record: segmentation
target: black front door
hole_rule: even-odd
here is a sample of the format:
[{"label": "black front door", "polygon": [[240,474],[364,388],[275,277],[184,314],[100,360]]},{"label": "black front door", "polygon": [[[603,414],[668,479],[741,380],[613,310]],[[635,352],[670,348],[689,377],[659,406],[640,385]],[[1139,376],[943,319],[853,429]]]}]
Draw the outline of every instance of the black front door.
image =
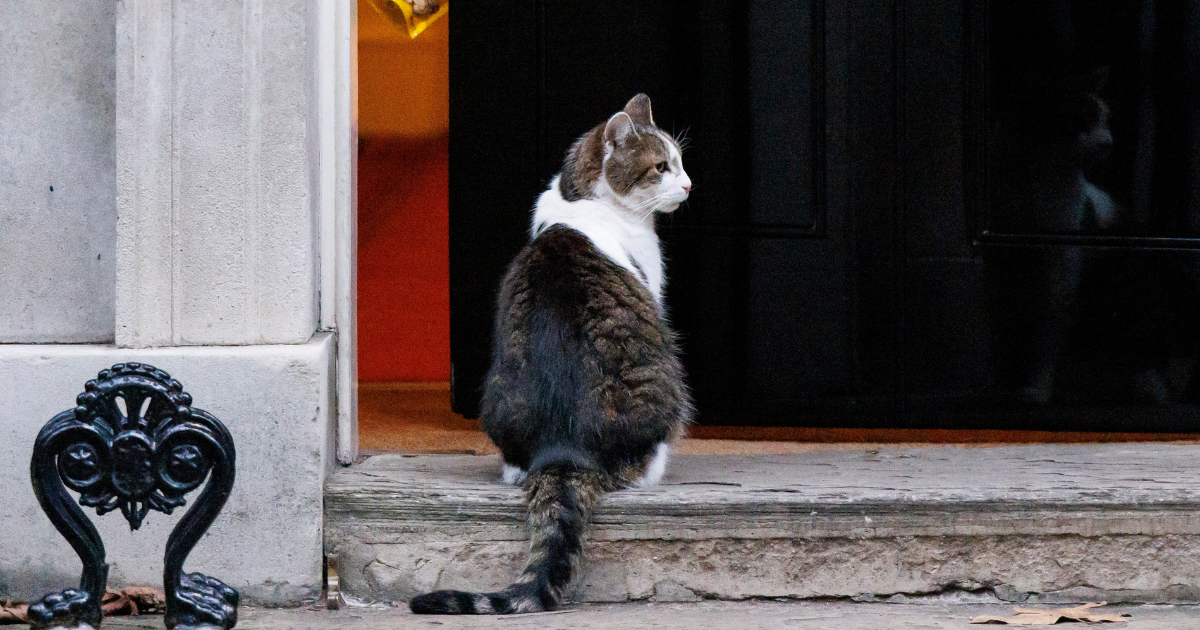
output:
[{"label": "black front door", "polygon": [[[1015,106],[1004,94],[1025,65],[1076,52],[1029,42],[1066,40],[1067,49],[1085,48],[1099,19],[1090,4],[1041,2],[1060,10],[1039,19],[1069,33],[1037,34],[1003,22],[1003,3],[823,0],[631,2],[542,1],[458,7],[451,25],[451,285],[453,385],[456,410],[474,416],[489,357],[492,308],[497,282],[509,260],[527,240],[530,209],[574,138],[613,113],[635,92],[649,93],[659,125],[688,139],[683,161],[696,186],[688,204],[659,223],[668,264],[667,300],[671,321],[679,329],[701,422],[713,424],[1195,430],[1197,388],[1193,377],[1195,262],[1184,205],[1171,214],[1173,228],[1146,236],[1131,226],[1043,220],[1051,203],[1023,201],[1000,188],[1014,179],[1014,143],[1001,133],[1014,107],[1037,125],[1061,132],[1047,116],[1069,106],[1051,100]],[[1126,91],[1111,108],[1114,161],[1147,141],[1126,129]],[[1111,168],[1109,179],[1081,170],[1085,182],[1127,199],[1127,172],[1096,161],[1085,168]],[[1116,308],[1118,323],[1105,318],[1115,303],[1144,303],[1142,310]],[[1163,96],[1177,117],[1194,111]],[[1170,332],[1119,334],[1125,326]]]}]

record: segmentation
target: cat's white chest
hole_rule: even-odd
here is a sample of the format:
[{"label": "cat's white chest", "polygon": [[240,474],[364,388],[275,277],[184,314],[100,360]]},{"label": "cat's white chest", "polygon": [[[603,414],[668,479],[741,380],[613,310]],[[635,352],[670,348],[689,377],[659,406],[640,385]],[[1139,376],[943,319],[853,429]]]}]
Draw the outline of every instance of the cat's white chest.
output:
[{"label": "cat's white chest", "polygon": [[643,281],[657,302],[662,303],[662,288],[664,276],[660,245],[657,235],[651,229],[646,233],[630,234],[623,247],[636,265],[635,274],[640,274]]},{"label": "cat's white chest", "polygon": [[557,176],[546,191],[540,196],[536,205],[530,235],[534,237],[552,225],[563,225],[583,233],[598,250],[615,263],[629,271],[645,285],[661,307],[664,278],[664,273],[659,239],[655,233],[652,220],[634,221],[621,212],[600,202],[587,199],[569,202],[561,197]]}]

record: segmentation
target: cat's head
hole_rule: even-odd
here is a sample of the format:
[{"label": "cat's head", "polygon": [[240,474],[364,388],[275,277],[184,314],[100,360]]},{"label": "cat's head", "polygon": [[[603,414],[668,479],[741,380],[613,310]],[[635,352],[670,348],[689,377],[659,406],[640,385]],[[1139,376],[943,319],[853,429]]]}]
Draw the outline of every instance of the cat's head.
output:
[{"label": "cat's head", "polygon": [[692,182],[683,168],[680,145],[674,138],[657,127],[652,118],[650,99],[644,94],[638,94],[631,99],[623,109],[576,141],[568,153],[560,179],[560,191],[565,199],[572,201],[584,198],[598,199],[645,218],[655,212],[672,212],[689,196]]}]

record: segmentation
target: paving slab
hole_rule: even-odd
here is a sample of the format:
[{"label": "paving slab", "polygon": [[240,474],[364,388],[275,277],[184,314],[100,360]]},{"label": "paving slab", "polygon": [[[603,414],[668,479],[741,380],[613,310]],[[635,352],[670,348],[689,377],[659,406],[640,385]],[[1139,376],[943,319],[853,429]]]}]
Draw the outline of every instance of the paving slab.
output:
[{"label": "paving slab", "polygon": [[[558,612],[500,617],[416,616],[401,608],[370,609],[358,608],[336,611],[301,609],[242,609],[237,628],[244,630],[396,630],[416,629],[463,630],[482,628],[512,630],[625,629],[688,630],[708,628],[747,630],[828,630],[835,625],[838,630],[964,630],[1001,627],[969,624],[971,618],[980,615],[1012,615],[1012,606],[993,604],[866,604],[842,602],[701,602],[689,604],[658,604],[652,603],[584,605]],[[1128,623],[1106,625],[1117,630],[1200,630],[1200,606],[1109,606],[1101,609],[1107,613],[1129,613]],[[161,617],[106,619],[103,628],[162,630]]]},{"label": "paving slab", "polygon": [[[661,487],[608,494],[597,509],[586,550],[586,566],[571,599],[578,602],[685,601],[713,599],[878,597],[986,590],[1007,601],[1070,602],[1097,600],[1149,603],[1200,603],[1200,445],[1119,444],[1111,445],[1039,445],[986,448],[888,448],[754,456],[682,456],[674,459]],[[500,484],[498,457],[381,455],[333,474],[325,486],[325,549],[340,556],[342,589],[355,596],[378,601],[407,601],[413,594],[439,588],[487,590],[505,587],[522,568],[527,549],[521,490]]]}]

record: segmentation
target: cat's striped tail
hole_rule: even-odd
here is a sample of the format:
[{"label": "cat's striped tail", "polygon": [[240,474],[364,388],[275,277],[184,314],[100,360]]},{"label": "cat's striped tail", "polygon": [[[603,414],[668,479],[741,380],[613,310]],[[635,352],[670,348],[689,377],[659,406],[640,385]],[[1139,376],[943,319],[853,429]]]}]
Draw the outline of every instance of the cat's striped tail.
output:
[{"label": "cat's striped tail", "polygon": [[492,593],[473,593],[444,590],[417,596],[410,601],[410,609],[416,614],[506,614],[548,611],[557,607],[580,559],[585,529],[602,490],[600,474],[570,462],[553,462],[545,465],[530,473],[527,483],[529,504],[530,556],[526,569],[516,583],[501,591]]}]

